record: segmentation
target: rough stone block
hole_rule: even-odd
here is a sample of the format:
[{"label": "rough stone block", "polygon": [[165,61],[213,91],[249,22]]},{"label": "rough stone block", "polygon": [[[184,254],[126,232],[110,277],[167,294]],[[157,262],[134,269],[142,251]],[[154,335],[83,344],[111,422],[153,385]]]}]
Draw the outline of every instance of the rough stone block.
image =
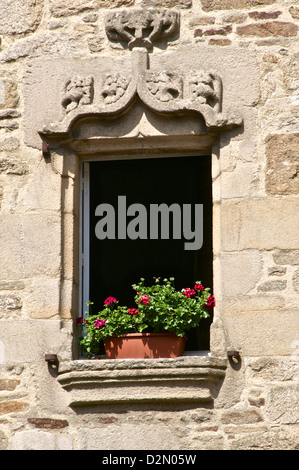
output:
[{"label": "rough stone block", "polygon": [[248,294],[245,296],[240,295],[238,296],[233,296],[224,298],[222,304],[224,309],[237,312],[240,311],[258,311],[260,312],[264,310],[266,311],[272,309],[276,310],[284,307],[285,303],[284,299],[281,295],[275,294],[277,295],[272,294],[268,296],[260,293],[256,294]]},{"label": "rough stone block", "polygon": [[5,434],[4,432],[0,431],[0,450],[6,450],[8,446],[8,438]]},{"label": "rough stone block", "polygon": [[20,198],[26,208],[32,211],[57,211],[61,210],[61,176],[52,170],[52,166],[42,161],[34,170],[30,176],[31,176],[30,180],[23,190],[20,191]]},{"label": "rough stone block", "polygon": [[[239,309],[222,309],[223,321],[227,334],[227,341],[231,349],[241,347],[243,356],[265,356],[270,355],[290,356],[293,352],[292,346],[294,341],[298,339],[298,327],[297,329],[299,310],[289,308],[262,310],[242,310],[241,304]],[[286,328],[285,325],[292,325],[292,328]]]},{"label": "rough stone block", "polygon": [[19,216],[10,214],[0,216],[0,238],[1,242],[0,259],[0,279],[4,280],[13,279],[18,280],[23,278],[22,257],[22,241],[21,220]]},{"label": "rough stone block", "polygon": [[203,29],[201,28],[197,28],[194,32],[194,36],[195,38],[198,37],[202,37],[203,35]]},{"label": "rough stone block", "polygon": [[215,23],[215,17],[209,15],[205,15],[203,16],[197,16],[190,20],[189,25],[191,28],[194,27],[201,25],[210,25]]},{"label": "rough stone block", "polygon": [[23,290],[25,286],[25,285],[23,281],[11,281],[3,280],[5,281],[0,281],[0,290],[14,290],[12,291],[19,290]]},{"label": "rough stone block", "polygon": [[266,292],[271,291],[269,292],[276,291],[280,291],[286,289],[287,285],[287,281],[285,280],[277,280],[273,281],[268,281],[258,286],[258,290],[261,291]]},{"label": "rough stone block", "polygon": [[194,409],[196,410],[191,410],[190,413],[186,413],[181,417],[181,421],[185,424],[190,424],[194,422],[197,423],[207,423],[213,420],[213,414],[214,413],[209,410],[203,409]]},{"label": "rough stone block", "polygon": [[299,218],[295,216],[298,210],[299,199],[291,196],[287,199],[275,198],[260,198],[236,201],[223,201],[221,208],[221,220],[222,248],[226,251],[234,251],[250,249],[255,249],[264,250],[280,248],[281,249],[298,249]]},{"label": "rough stone block", "polygon": [[227,25],[222,27],[217,27],[209,28],[204,31],[203,36],[212,36],[216,35],[225,36],[233,31],[231,25]]},{"label": "rough stone block", "polygon": [[13,34],[21,34],[34,31],[40,23],[43,7],[44,0],[16,0],[10,1],[4,0],[0,0],[0,35]]},{"label": "rough stone block", "polygon": [[251,424],[256,423],[262,421],[262,417],[259,411],[258,411],[254,409],[231,409],[233,410],[224,411],[221,416],[221,420],[223,424],[235,424],[235,425],[247,423],[245,424]]},{"label": "rough stone block", "polygon": [[269,276],[284,276],[286,273],[286,268],[284,267],[279,267],[276,266],[268,268],[268,272]]},{"label": "rough stone block", "polygon": [[249,404],[256,407],[260,408],[260,407],[265,405],[265,398],[263,395],[263,389],[261,388],[253,388],[249,390],[248,399]]},{"label": "rough stone block", "polygon": [[215,432],[194,431],[190,436],[192,440],[192,448],[197,448],[195,449],[201,451],[208,450],[223,450],[224,446],[224,440],[223,436],[219,433]]},{"label": "rough stone block", "polygon": [[[264,105],[261,117],[261,125],[268,130],[268,134],[276,135],[279,134],[298,134],[299,116],[299,108],[295,90],[294,96],[269,97]],[[295,77],[290,75],[291,70],[286,72],[286,83],[288,82],[290,86],[297,83]],[[294,73],[296,68],[294,66],[292,73]],[[297,60],[295,58],[294,62],[296,65]]]},{"label": "rough stone block", "polygon": [[223,10],[238,9],[242,9],[244,8],[248,9],[254,7],[265,5],[269,5],[273,4],[276,0],[201,0],[202,7],[204,11]]},{"label": "rough stone block", "polygon": [[237,27],[237,34],[244,36],[256,36],[261,37],[276,36],[280,36],[293,37],[297,35],[298,30],[298,26],[293,23],[273,21],[274,22],[256,23],[244,25]]},{"label": "rough stone block", "polygon": [[31,430],[27,431],[20,431],[16,433],[13,437],[12,441],[11,450],[73,450],[73,446],[72,437],[68,434],[60,434],[49,432],[42,431],[38,430]]},{"label": "rough stone block", "polygon": [[221,178],[222,186],[222,190],[221,192],[222,198],[236,198],[247,197],[256,193],[255,191],[259,172],[258,166],[255,164],[250,162],[246,163],[242,162],[238,162],[235,167],[233,171],[223,172]]},{"label": "rough stone block", "polygon": [[276,19],[283,13],[280,11],[272,11],[268,12],[264,11],[252,11],[254,12],[249,12],[249,17],[254,19],[257,20],[261,20]]},{"label": "rough stone block", "polygon": [[68,426],[68,422],[67,420],[63,420],[50,418],[30,418],[29,417],[28,422],[37,428],[42,429],[62,429]]},{"label": "rough stone block", "polygon": [[55,279],[45,278],[36,278],[32,280],[28,289],[28,294],[24,301],[24,310],[28,316],[32,318],[47,319],[59,314],[59,305],[60,283],[60,279]]},{"label": "rough stone block", "polygon": [[2,315],[3,316],[7,315],[8,312],[16,310],[20,310],[22,308],[22,304],[21,300],[18,295],[13,294],[9,294],[11,295],[1,295],[0,298],[0,319]]},{"label": "rough stone block", "polygon": [[[16,108],[19,102],[19,96],[17,90],[17,84],[11,80],[3,79],[4,80],[0,80],[0,109],[11,108]],[[0,12],[0,16],[1,18],[1,14]]]},{"label": "rough stone block", "polygon": [[104,38],[101,36],[97,35],[91,37],[87,39],[89,49],[91,53],[95,53],[99,52],[104,49]]},{"label": "rough stone block", "polygon": [[8,414],[13,413],[19,413],[25,411],[28,407],[28,403],[26,403],[19,401],[12,400],[10,401],[1,401],[0,404],[0,415]]},{"label": "rough stone block", "polygon": [[[78,57],[83,57],[85,49],[85,46],[82,40],[82,33],[73,33],[65,31],[51,31],[49,32],[41,30],[41,31],[27,37],[14,42],[0,54],[0,63],[5,63],[15,61],[25,57],[29,57],[31,58],[49,55],[67,57],[65,56]],[[51,80],[48,75],[48,83]]]},{"label": "rough stone block", "polygon": [[273,259],[276,264],[281,265],[299,265],[299,250],[276,250],[273,255]]},{"label": "rough stone block", "polygon": [[278,432],[262,430],[256,430],[258,431],[247,433],[243,433],[238,435],[233,439],[230,440],[229,448],[232,450],[265,450],[271,450],[269,451],[278,450],[294,450],[299,448],[296,442],[296,437],[290,433],[286,432]]},{"label": "rough stone block", "polygon": [[192,7],[192,0],[143,0],[142,2],[142,6],[145,7],[154,7],[169,8],[173,8],[177,7],[182,8],[188,8]]},{"label": "rough stone block", "polygon": [[[169,427],[168,423],[153,424],[145,423],[124,423],[111,424],[105,427],[105,431],[103,434],[103,427],[97,428],[82,428],[78,430],[78,444],[79,450],[147,450],[151,449],[170,450],[175,450],[184,449],[183,440],[178,437]],[[132,439],[132,436],[138,436],[138,439]]]},{"label": "rough stone block", "polygon": [[18,122],[9,120],[0,120],[0,129],[5,129],[7,131],[11,131],[15,130],[19,128],[19,126]]},{"label": "rough stone block", "polygon": [[299,142],[299,134],[279,134],[270,136],[267,141],[266,148],[267,167],[266,168],[266,188],[268,193],[273,194],[299,194],[299,179],[298,164]]},{"label": "rough stone block", "polygon": [[21,116],[21,113],[18,111],[14,109],[8,108],[4,108],[6,109],[0,110],[0,119],[6,119],[17,118]]},{"label": "rough stone block", "polygon": [[45,354],[55,353],[64,359],[69,359],[71,356],[71,339],[68,335],[68,331],[63,328],[59,320],[18,320],[17,328],[15,321],[5,320],[5,329],[1,324],[0,333],[0,343],[2,350],[0,357],[0,362],[4,364],[21,364],[38,362],[45,364]]},{"label": "rough stone block", "polygon": [[61,221],[59,213],[55,215],[49,214],[40,214],[33,213],[29,214],[24,214],[22,218],[23,255],[23,268],[25,277],[36,277],[40,275],[53,276],[59,276],[61,267]]},{"label": "rough stone block", "polygon": [[294,290],[299,293],[299,269],[297,269],[293,275],[292,281]]},{"label": "rough stone block", "polygon": [[20,384],[20,380],[12,379],[0,379],[0,390],[4,390],[11,391],[15,390],[16,387]]},{"label": "rough stone block", "polygon": [[254,288],[256,284],[260,279],[262,272],[262,258],[260,253],[256,251],[250,251],[246,252],[223,253],[221,259],[222,267],[221,265],[222,275],[222,292],[224,296],[234,296],[242,294],[245,295]]},{"label": "rough stone block", "polygon": [[291,15],[294,19],[299,19],[299,7],[297,6],[291,6],[289,9],[289,11]]},{"label": "rough stone block", "polygon": [[20,146],[20,140],[14,137],[10,137],[0,141],[0,152],[11,152],[18,149]]},{"label": "rough stone block", "polygon": [[292,380],[296,381],[299,371],[299,361],[292,361],[288,358],[262,357],[257,359],[253,359],[248,362],[249,369],[251,373],[251,377],[255,382],[259,382],[261,384],[277,382],[291,383]]},{"label": "rough stone block", "polygon": [[88,0],[90,1],[82,0],[72,0],[71,2],[68,0],[50,0],[50,11],[54,17],[59,17],[68,16],[80,13],[84,11],[89,12],[87,11],[94,10],[100,8],[113,8],[126,7],[134,5],[135,0]]},{"label": "rough stone block", "polygon": [[289,424],[299,424],[299,411],[298,407],[299,389],[299,383],[278,385],[271,387],[269,394],[269,400],[267,408],[267,415],[270,420],[275,423],[280,424],[288,425]]},{"label": "rough stone block", "polygon": [[225,39],[213,38],[209,40],[209,45],[214,46],[227,46],[231,44],[231,41],[229,39]]},{"label": "rough stone block", "polygon": [[237,24],[245,22],[247,18],[247,13],[244,13],[236,11],[237,12],[229,12],[223,15],[221,19],[223,24],[231,23],[235,23]]}]

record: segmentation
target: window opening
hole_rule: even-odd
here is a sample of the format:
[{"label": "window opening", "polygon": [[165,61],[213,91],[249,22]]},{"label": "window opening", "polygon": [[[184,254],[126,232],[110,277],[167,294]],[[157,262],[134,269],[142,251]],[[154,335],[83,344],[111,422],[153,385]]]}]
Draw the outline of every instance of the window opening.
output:
[{"label": "window opening", "polygon": [[[206,286],[212,287],[213,280],[212,263],[212,199],[211,156],[183,157],[149,158],[123,160],[92,161],[83,163],[82,208],[83,235],[81,244],[82,248],[83,269],[82,306],[84,311],[88,300],[93,302],[93,314],[102,309],[105,298],[112,296],[118,299],[121,304],[128,305],[133,304],[134,291],[131,286],[143,277],[150,284],[154,277],[174,277],[177,290],[192,285],[198,279]],[[182,209],[184,204],[190,205],[203,204],[203,239],[202,246],[195,250],[186,250],[184,235],[179,240],[173,237],[173,219],[170,211],[169,224],[169,239],[162,239],[160,230],[157,240],[150,238],[150,205],[163,203],[169,207],[173,204],[178,204]],[[142,204],[147,210],[146,228],[147,239],[131,239],[124,232],[125,227],[119,227],[119,195],[126,204],[126,209],[133,204]],[[114,208],[115,218],[115,239],[99,239],[96,235],[96,226],[101,218],[96,214],[98,205],[108,203]],[[200,327],[189,333],[186,350],[209,350],[209,328],[213,318],[202,320]],[[194,211],[190,210],[193,215],[191,230],[195,229]],[[126,221],[128,225],[134,217],[128,215]],[[120,228],[123,233],[122,238],[118,238]]]}]

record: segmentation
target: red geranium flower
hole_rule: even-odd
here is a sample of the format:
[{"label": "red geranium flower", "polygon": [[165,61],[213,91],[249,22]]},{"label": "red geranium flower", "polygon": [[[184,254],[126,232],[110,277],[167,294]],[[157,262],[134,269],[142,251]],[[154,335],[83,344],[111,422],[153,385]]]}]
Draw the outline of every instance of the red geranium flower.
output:
[{"label": "red geranium flower", "polygon": [[112,303],[117,303],[117,301],[113,296],[112,298],[111,296],[107,298],[104,302],[105,305],[110,305]]},{"label": "red geranium flower", "polygon": [[96,319],[94,323],[95,328],[99,329],[100,328],[104,327],[106,322],[106,320],[104,319]]},{"label": "red geranium flower", "polygon": [[131,307],[128,311],[128,314],[137,316],[139,312],[138,309],[132,308]]},{"label": "red geranium flower", "polygon": [[149,303],[150,297],[146,295],[142,295],[140,299],[139,298],[139,303],[143,303],[141,304],[146,305]]},{"label": "red geranium flower", "polygon": [[182,293],[184,295],[187,297],[191,298],[192,297],[196,295],[196,291],[193,289],[189,288],[185,288]]},{"label": "red geranium flower", "polygon": [[215,305],[215,299],[213,295],[212,295],[208,297],[207,300],[207,304],[206,304],[208,309],[212,309]]},{"label": "red geranium flower", "polygon": [[197,292],[198,290],[202,291],[204,290],[204,286],[201,284],[196,284],[195,283],[194,288]]}]

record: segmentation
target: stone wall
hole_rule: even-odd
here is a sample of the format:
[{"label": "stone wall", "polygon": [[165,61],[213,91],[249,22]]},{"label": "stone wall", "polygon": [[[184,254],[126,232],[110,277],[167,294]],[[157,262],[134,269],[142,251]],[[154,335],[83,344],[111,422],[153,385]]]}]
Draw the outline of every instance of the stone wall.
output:
[{"label": "stone wall", "polygon": [[[197,450],[298,449],[299,431],[298,423],[299,291],[299,195],[298,159],[299,141],[299,48],[298,44],[299,8],[297,0],[34,0],[0,1],[0,359],[0,449],[184,449]],[[77,310],[76,305],[76,264],[71,243],[63,242],[65,233],[71,233],[78,216],[76,180],[76,166],[71,159],[66,166],[58,153],[48,161],[43,156],[36,118],[53,115],[46,95],[55,96],[51,86],[62,71],[48,66],[84,60],[102,62],[123,59],[129,52],[120,43],[109,41],[104,26],[105,16],[112,11],[148,8],[172,8],[180,14],[180,33],[172,40],[154,47],[151,58],[154,67],[171,67],[179,59],[220,70],[224,80],[223,107],[240,109],[244,123],[243,128],[223,132],[213,147],[214,253],[214,292],[217,302],[211,333],[211,355],[226,358],[226,350],[235,349],[242,355],[238,363],[228,360],[225,378],[211,404],[167,405],[104,405],[78,411],[70,407],[68,394],[57,381],[57,374],[45,361],[45,354],[57,354],[61,364],[74,358]],[[36,72],[38,67],[45,87],[41,93]]]}]

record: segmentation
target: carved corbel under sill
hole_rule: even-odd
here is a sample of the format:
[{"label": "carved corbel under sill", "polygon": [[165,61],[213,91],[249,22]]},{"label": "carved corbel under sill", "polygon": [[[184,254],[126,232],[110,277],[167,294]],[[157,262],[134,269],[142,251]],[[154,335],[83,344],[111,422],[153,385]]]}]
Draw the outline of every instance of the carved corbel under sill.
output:
[{"label": "carved corbel under sill", "polygon": [[207,356],[183,356],[175,359],[97,360],[79,360],[60,363],[58,381],[69,394],[69,407],[82,407],[98,405],[104,405],[162,403],[166,404],[203,403],[211,404],[218,392],[225,375],[228,360]]}]

